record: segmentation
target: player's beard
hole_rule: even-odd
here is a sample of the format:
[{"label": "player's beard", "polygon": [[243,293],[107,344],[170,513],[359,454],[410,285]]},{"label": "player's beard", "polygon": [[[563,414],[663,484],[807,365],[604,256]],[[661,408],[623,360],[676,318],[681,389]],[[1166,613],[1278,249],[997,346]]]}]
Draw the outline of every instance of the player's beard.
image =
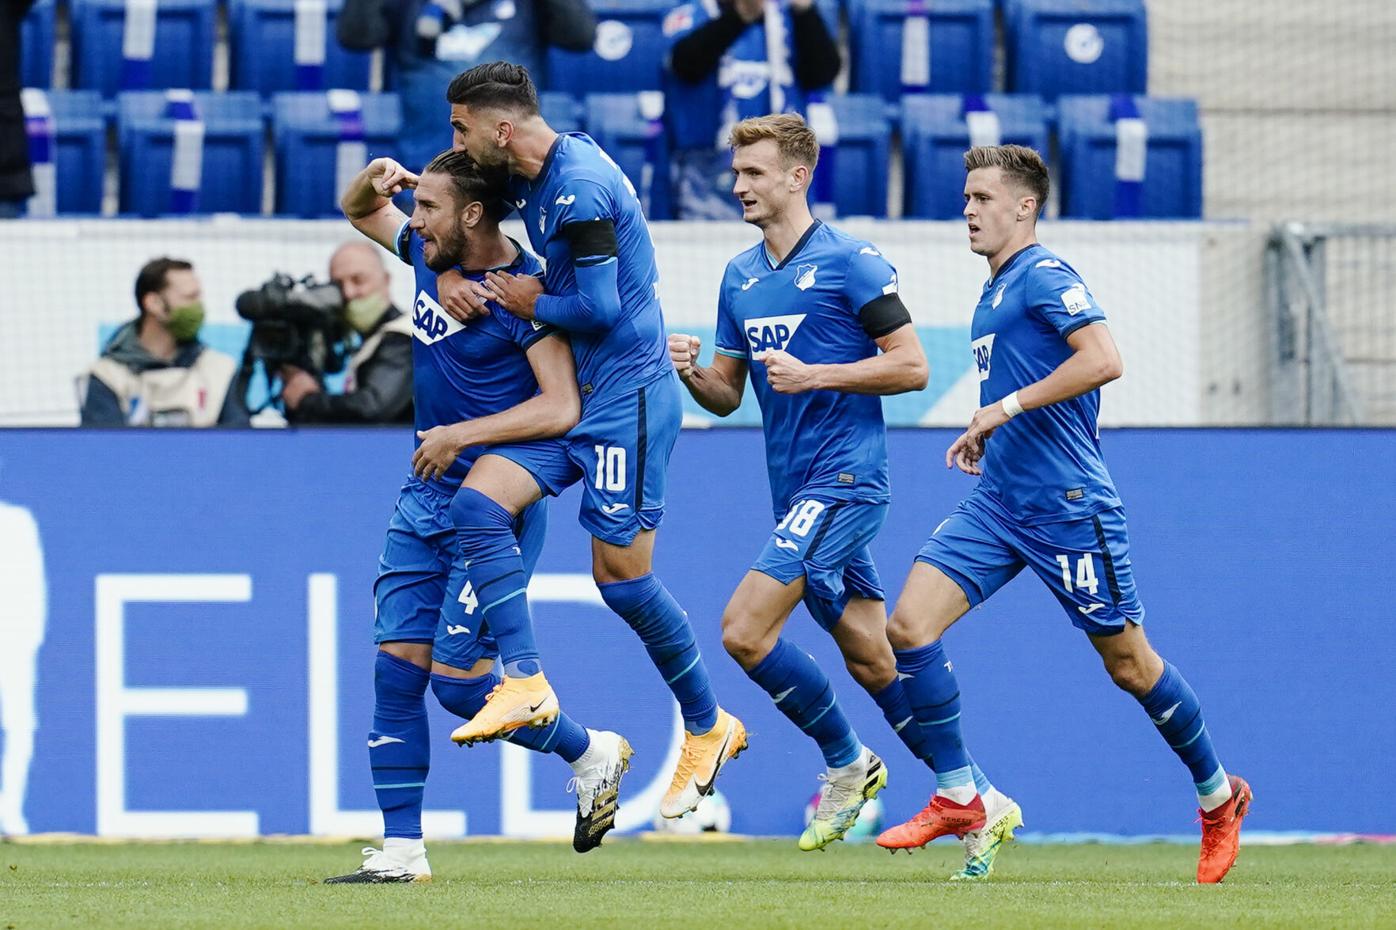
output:
[{"label": "player's beard", "polygon": [[465,264],[469,254],[469,241],[460,225],[456,225],[449,236],[443,239],[438,237],[435,243],[435,256],[426,262],[429,269],[438,273],[443,272],[455,266]]}]

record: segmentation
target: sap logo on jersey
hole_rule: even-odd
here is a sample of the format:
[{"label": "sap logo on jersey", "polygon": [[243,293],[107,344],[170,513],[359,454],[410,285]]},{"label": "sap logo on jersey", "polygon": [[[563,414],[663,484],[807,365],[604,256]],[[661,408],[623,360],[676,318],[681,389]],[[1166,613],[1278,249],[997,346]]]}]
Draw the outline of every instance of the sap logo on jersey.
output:
[{"label": "sap logo on jersey", "polygon": [[758,353],[774,349],[784,351],[805,318],[806,314],[796,314],[752,319],[746,320],[746,334],[750,344],[753,356]]},{"label": "sap logo on jersey", "polygon": [[991,361],[993,345],[996,334],[990,333],[972,341],[971,346],[975,362],[979,375],[979,382],[987,380],[990,374]]},{"label": "sap logo on jersey", "polygon": [[414,307],[413,318],[414,336],[425,345],[431,345],[463,329],[464,325],[448,315],[439,303],[423,291],[419,291]]}]

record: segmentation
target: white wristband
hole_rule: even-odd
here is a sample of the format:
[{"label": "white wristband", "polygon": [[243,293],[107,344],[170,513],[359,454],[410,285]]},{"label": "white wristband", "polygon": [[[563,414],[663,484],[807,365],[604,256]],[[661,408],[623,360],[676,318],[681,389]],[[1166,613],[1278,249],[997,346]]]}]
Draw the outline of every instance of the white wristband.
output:
[{"label": "white wristband", "polygon": [[1018,391],[1014,391],[1002,398],[1000,402],[1002,408],[1004,412],[1010,419],[1024,412],[1024,409],[1020,403],[1018,397]]}]

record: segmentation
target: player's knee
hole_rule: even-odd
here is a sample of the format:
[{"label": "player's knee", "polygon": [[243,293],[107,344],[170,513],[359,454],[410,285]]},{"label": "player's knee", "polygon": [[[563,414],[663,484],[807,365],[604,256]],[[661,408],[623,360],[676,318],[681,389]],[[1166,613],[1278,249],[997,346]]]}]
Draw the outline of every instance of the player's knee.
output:
[{"label": "player's knee", "polygon": [[1149,679],[1149,670],[1144,662],[1132,654],[1111,657],[1106,660],[1106,668],[1113,682],[1122,690],[1134,696],[1141,696],[1148,693],[1153,683]]},{"label": "player's knee", "polygon": [[928,642],[923,629],[925,625],[922,618],[899,603],[889,618],[887,629],[887,637],[894,651],[915,648]]},{"label": "player's knee", "polygon": [[722,638],[724,650],[745,669],[752,669],[769,653],[771,646],[764,642],[765,637],[759,635],[757,624],[753,623],[751,618],[742,612],[729,607],[722,618]]},{"label": "player's knee", "polygon": [[453,524],[459,531],[476,531],[511,527],[512,519],[507,510],[486,495],[472,488],[462,487],[454,496],[449,507],[449,515]]}]

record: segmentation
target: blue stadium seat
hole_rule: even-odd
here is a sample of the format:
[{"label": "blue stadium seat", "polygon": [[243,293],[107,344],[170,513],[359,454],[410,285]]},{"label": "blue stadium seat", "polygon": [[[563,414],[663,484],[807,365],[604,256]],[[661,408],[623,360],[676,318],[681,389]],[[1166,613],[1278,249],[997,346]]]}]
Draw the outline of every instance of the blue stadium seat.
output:
[{"label": "blue stadium seat", "polygon": [[593,49],[586,52],[574,52],[553,48],[547,49],[547,87],[581,97],[594,93],[618,93],[660,89],[665,45],[661,27],[664,16],[674,5],[673,0],[592,0],[591,7],[597,17],[598,25]]},{"label": "blue stadium seat", "polygon": [[[1194,218],[1202,216],[1202,138],[1196,102],[1189,99],[1151,99],[1143,96],[1129,98],[1147,128],[1143,180],[1138,189],[1138,210],[1131,215],[1147,218]],[[1111,111],[1118,112],[1120,102],[1101,96],[1064,96],[1058,101],[1059,127],[1061,214],[1067,218],[1110,219],[1124,215],[1119,206],[1120,184],[1115,180],[1117,163],[1117,129]]]},{"label": "blue stadium seat", "polygon": [[[144,88],[182,88],[205,89],[211,86],[216,9],[214,0],[159,0],[156,15],[153,54],[149,62]],[[72,53],[75,88],[96,89],[109,98],[120,91],[142,89],[123,85],[123,35],[126,12],[124,0],[72,0]]]},{"label": "blue stadium seat", "polygon": [[578,131],[582,130],[581,106],[575,98],[565,92],[545,91],[539,93],[539,103],[541,115],[551,128],[560,133]]},{"label": "blue stadium seat", "polygon": [[[273,131],[276,167],[276,213],[304,217],[339,216],[336,168],[337,151],[341,141],[341,127],[325,93],[302,92],[278,94],[273,97]],[[396,140],[401,131],[402,121],[400,101],[396,93],[360,94],[365,162],[345,167],[357,170],[374,157],[396,157]]]},{"label": "blue stadium seat", "polygon": [[[260,213],[263,187],[264,128],[260,99],[254,92],[194,92],[194,107],[205,128],[200,183],[195,210],[200,213],[227,212],[250,214]],[[151,217],[171,212],[171,172],[174,149],[174,121],[166,115],[167,99],[163,91],[126,92],[118,95],[117,110],[120,192],[120,213]]]},{"label": "blue stadium seat", "polygon": [[[964,177],[963,154],[971,146],[971,131],[966,115],[966,98],[960,95],[909,95],[902,100],[902,141],[905,178],[903,208],[905,217],[947,219],[960,217],[964,206],[963,191]],[[988,94],[981,99],[997,120],[999,135],[996,144],[1016,144],[1028,146],[1047,156],[1048,132],[1045,108],[1039,96]]]},{"label": "blue stadium seat", "polygon": [[105,162],[105,123],[102,98],[94,91],[32,90],[23,93],[43,93],[53,119],[56,148],[54,159],[56,182],[56,212],[61,213],[96,214],[100,212],[103,190],[103,170]]},{"label": "blue stadium seat", "polygon": [[22,87],[45,88],[52,86],[53,56],[56,39],[56,0],[38,0],[23,21],[21,27],[20,62],[20,79]]},{"label": "blue stadium seat", "polygon": [[849,94],[831,97],[830,101],[838,128],[838,140],[832,165],[825,161],[815,170],[834,171],[834,203],[838,216],[886,217],[888,192],[887,169],[890,153],[890,131],[885,105],[881,97],[869,94]]},{"label": "blue stadium seat", "polygon": [[[674,213],[667,137],[662,124],[662,104],[658,104],[653,119],[642,113],[641,93],[592,94],[585,97],[585,123],[588,133],[616,162],[635,187],[648,219],[670,219]],[[662,95],[652,90],[646,99],[663,101]]]},{"label": "blue stadium seat", "polygon": [[325,0],[326,16],[323,22],[323,67],[302,69],[295,61],[297,0],[230,0],[229,15],[230,86],[235,89],[255,90],[264,95],[285,91],[343,88],[366,90],[369,85],[371,55],[344,49],[335,38],[335,24],[344,0]]},{"label": "blue stadium seat", "polygon": [[1118,93],[1145,93],[1147,89],[1147,26],[1144,0],[1010,0],[1004,11],[1009,90],[1019,93],[1036,93],[1049,100],[1063,94]]},{"label": "blue stadium seat", "polygon": [[[850,88],[857,92],[878,94],[893,104],[906,92],[983,93],[991,88],[994,39],[993,0],[861,0],[850,8]],[[917,76],[913,70],[903,71],[903,44],[914,42],[917,35],[906,36],[906,25],[913,11],[925,11],[927,23],[926,51],[930,68]]]}]

